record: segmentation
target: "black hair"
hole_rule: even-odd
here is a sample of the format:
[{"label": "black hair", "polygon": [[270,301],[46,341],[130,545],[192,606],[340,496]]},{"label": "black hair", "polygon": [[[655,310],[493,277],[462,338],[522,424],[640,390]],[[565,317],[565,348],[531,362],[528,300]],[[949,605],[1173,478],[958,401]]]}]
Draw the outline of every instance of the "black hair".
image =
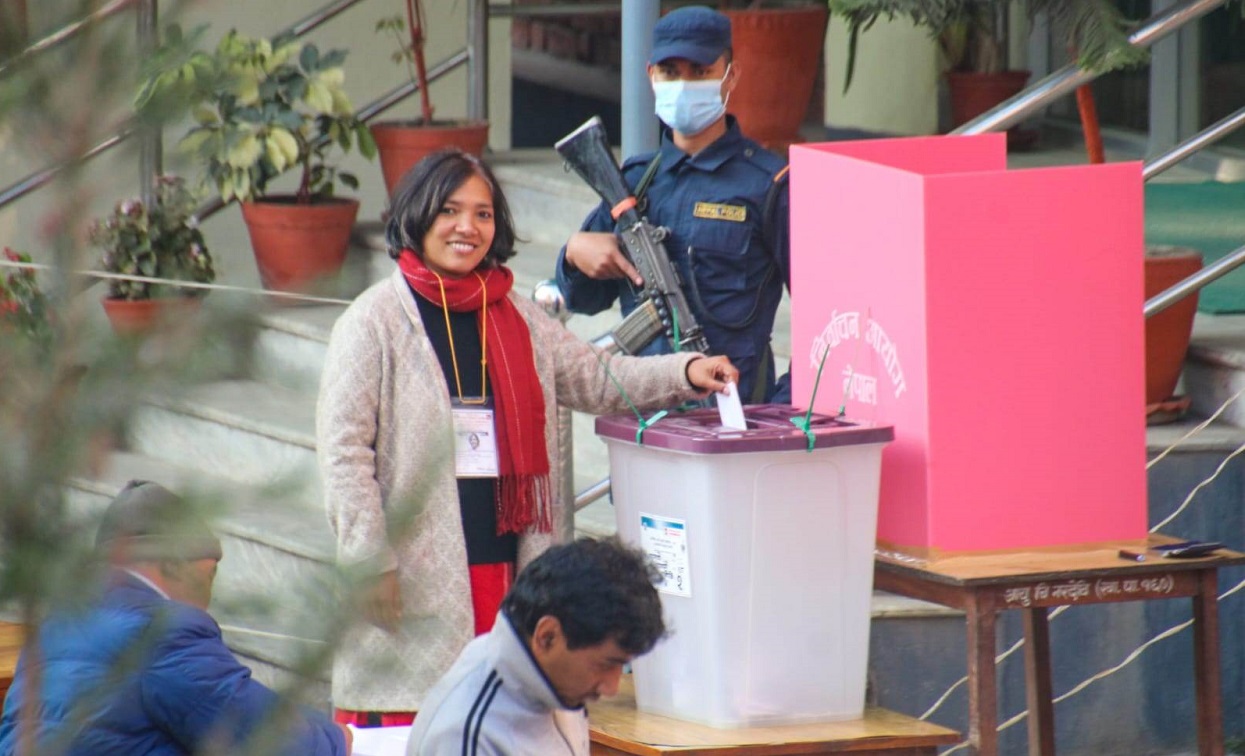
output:
[{"label": "black hair", "polygon": [[571,543],[552,547],[525,567],[502,602],[502,608],[516,629],[527,638],[531,638],[538,622],[545,615],[558,618],[570,649],[597,645],[611,639],[625,652],[637,656],[649,652],[666,634],[659,597],[654,587],[658,574],[643,552],[624,545],[615,538],[599,540],[583,537]]},{"label": "black hair", "polygon": [[482,263],[488,267],[502,263],[514,256],[515,234],[513,220],[502,189],[491,169],[477,157],[458,149],[451,148],[433,153],[423,158],[403,176],[394,190],[390,204],[390,216],[386,226],[386,242],[390,257],[396,259],[403,249],[410,249],[423,259],[423,242],[437,215],[452,195],[472,176],[480,176],[488,185],[492,196],[495,227],[494,239]]}]

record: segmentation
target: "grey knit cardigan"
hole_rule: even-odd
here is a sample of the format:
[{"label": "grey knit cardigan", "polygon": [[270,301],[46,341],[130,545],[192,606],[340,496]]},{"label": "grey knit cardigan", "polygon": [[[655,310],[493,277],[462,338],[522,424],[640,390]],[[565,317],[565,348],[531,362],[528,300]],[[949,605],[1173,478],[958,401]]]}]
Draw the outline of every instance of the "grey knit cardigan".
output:
[{"label": "grey knit cardigan", "polygon": [[[397,569],[403,606],[400,630],[392,635],[360,619],[352,624],[335,653],[332,680],[333,706],[352,710],[417,711],[427,691],[448,668],[474,634],[466,552],[452,454],[453,440],[448,387],[408,286],[398,269],[392,276],[366,290],[344,311],[332,331],[321,381],[316,424],[318,457],[328,517],[336,534],[338,558],[342,565],[376,573]],[[546,409],[545,438],[552,471],[560,469],[556,435],[557,405],[595,414],[626,411],[625,402],[602,368],[595,349],[574,336],[530,301],[511,291],[509,298],[519,309],[529,329]],[[603,357],[613,375],[641,409],[670,406],[695,395],[685,378],[686,365],[695,355],[684,353],[655,357]],[[519,540],[520,568],[570,529],[572,512],[554,484],[553,533],[526,533]]]}]

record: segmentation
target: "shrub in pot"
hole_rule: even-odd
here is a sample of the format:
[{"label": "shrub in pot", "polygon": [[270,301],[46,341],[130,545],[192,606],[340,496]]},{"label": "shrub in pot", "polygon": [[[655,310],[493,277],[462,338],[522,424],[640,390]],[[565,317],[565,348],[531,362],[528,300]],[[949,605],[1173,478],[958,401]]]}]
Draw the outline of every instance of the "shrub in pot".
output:
[{"label": "shrub in pot", "polygon": [[[181,178],[169,175],[156,177],[152,201],[149,205],[139,198],[117,202],[112,212],[92,225],[90,236],[92,243],[101,249],[98,267],[105,272],[130,276],[210,283],[216,278],[213,261],[194,214],[198,199]],[[194,307],[205,293],[203,289],[180,287],[170,284],[118,279],[108,281],[108,291],[102,302],[115,331],[126,334],[147,330],[171,308]]]},{"label": "shrub in pot", "polygon": [[[358,211],[358,200],[336,197],[337,183],[357,189],[358,179],[329,162],[335,152],[345,153],[355,147],[370,160],[376,147],[366,126],[356,117],[344,89],[344,50],[321,51],[313,44],[291,39],[255,39],[230,31],[211,52],[172,53],[149,78],[139,96],[140,108],[154,109],[172,104],[192,110],[196,123],[182,139],[179,147],[203,163],[206,180],[216,187],[222,200],[240,202],[263,285],[271,289],[305,291],[338,273],[345,259],[351,230]],[[270,183],[289,169],[299,170],[298,188],[292,195],[268,195]],[[185,49],[186,45],[169,46],[170,50]],[[175,31],[170,41],[181,40]]]}]

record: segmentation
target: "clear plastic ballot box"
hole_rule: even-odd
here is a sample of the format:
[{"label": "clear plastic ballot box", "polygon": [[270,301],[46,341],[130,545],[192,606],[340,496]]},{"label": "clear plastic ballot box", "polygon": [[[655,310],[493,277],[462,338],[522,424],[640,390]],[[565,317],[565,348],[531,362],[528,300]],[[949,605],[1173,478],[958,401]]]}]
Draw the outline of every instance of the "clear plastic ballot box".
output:
[{"label": "clear plastic ballot box", "polygon": [[715,409],[673,413],[647,428],[637,444],[638,419],[622,415],[597,418],[596,431],[608,444],[613,497],[621,539],[646,551],[663,576],[659,589],[671,636],[633,663],[637,706],[641,710],[724,728],[859,718],[863,715],[881,451],[893,437],[893,427],[812,415],[808,435],[789,421],[803,412],[787,405],[745,406],[747,431],[724,428]]}]

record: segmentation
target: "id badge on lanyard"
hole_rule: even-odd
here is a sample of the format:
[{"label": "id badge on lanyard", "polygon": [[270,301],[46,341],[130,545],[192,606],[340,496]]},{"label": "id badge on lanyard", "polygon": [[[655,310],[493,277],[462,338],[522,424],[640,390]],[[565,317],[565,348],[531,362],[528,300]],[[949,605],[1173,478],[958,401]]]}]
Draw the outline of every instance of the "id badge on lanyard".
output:
[{"label": "id badge on lanyard", "polygon": [[453,397],[451,403],[455,442],[455,455],[456,477],[461,478],[480,478],[499,477],[499,460],[496,436],[495,414],[491,399],[483,404],[466,404]]}]

